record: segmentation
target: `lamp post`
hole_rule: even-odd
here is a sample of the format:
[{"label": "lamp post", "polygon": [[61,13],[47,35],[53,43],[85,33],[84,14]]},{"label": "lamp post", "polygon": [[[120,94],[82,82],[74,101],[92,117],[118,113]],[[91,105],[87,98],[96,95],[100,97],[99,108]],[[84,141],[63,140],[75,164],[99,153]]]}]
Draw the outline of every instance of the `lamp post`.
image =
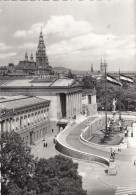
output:
[{"label": "lamp post", "polygon": [[133,121],[131,124],[131,137],[133,137]]}]

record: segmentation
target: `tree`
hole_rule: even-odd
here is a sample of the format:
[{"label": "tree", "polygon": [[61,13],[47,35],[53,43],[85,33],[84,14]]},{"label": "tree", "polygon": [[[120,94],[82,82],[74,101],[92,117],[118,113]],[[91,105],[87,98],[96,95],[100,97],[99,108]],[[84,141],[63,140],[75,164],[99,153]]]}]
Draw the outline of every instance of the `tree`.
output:
[{"label": "tree", "polygon": [[83,85],[83,88],[89,89],[93,89],[94,88],[96,84],[96,80],[90,75],[88,76],[83,77],[82,81]]},{"label": "tree", "polygon": [[[129,111],[127,110],[135,111],[136,109],[136,82],[135,82],[132,84],[123,83],[123,85],[120,89],[118,86],[108,83],[107,84],[107,110],[111,111],[112,109],[112,102],[113,98],[117,98],[117,110],[119,110],[120,103],[121,102],[121,110],[124,111]],[[103,106],[104,108],[105,106],[105,85],[104,80],[100,80],[102,81],[100,83],[96,83],[96,85],[95,87],[97,92],[97,96],[98,110],[101,110]],[[120,98],[119,97],[119,92],[120,94]],[[120,100],[120,102],[119,103],[119,98]]]},{"label": "tree", "polygon": [[[2,149],[1,150],[1,164],[2,184],[2,194],[6,195],[8,194],[12,195],[13,194],[27,194],[27,182],[30,177],[31,179],[30,174],[31,172],[34,164],[34,160],[32,155],[29,153],[31,152],[30,148],[25,145],[20,137],[17,133],[13,132],[9,133],[8,132],[4,132],[1,134],[1,138],[0,140]],[[26,187],[26,190],[23,188]]]},{"label": "tree", "polygon": [[71,159],[58,155],[54,157],[56,158],[51,158],[47,160],[45,159],[40,159],[36,165],[35,174],[34,179],[37,181],[39,189],[40,189],[40,193],[46,195],[46,194],[57,195],[76,195],[74,194],[82,195],[86,195],[86,190],[85,192],[82,188],[82,183],[81,176],[79,176],[77,171],[78,165],[77,163],[73,163],[73,162]]},{"label": "tree", "polygon": [[17,133],[13,132],[7,133],[9,132],[2,132],[0,141],[1,143],[1,162],[2,184],[2,188],[1,190],[3,195],[43,195],[76,195],[74,194],[82,195],[86,195],[86,191],[82,190],[82,183],[81,176],[79,176],[77,171],[78,165],[77,163],[73,163],[71,159],[60,156],[55,156],[55,158],[35,160],[31,154],[31,149],[25,145],[20,137]]}]

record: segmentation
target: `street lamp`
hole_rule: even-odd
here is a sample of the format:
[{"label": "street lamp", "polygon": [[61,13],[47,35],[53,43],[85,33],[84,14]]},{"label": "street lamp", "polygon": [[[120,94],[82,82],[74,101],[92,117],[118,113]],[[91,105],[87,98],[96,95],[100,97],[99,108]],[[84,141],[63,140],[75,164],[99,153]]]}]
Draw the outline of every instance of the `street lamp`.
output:
[{"label": "street lamp", "polygon": [[131,124],[131,137],[133,137],[133,121]]}]

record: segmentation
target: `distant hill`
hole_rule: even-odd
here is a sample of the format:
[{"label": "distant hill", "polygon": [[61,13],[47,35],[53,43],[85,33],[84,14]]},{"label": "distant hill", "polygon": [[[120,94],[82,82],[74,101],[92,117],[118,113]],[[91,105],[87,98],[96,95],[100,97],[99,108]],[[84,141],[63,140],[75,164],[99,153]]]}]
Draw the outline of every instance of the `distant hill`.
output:
[{"label": "distant hill", "polygon": [[[68,68],[62,67],[53,67],[53,70],[56,72],[60,73],[64,72],[68,72],[70,70]],[[76,70],[74,70],[70,69],[73,74],[85,74],[86,72],[90,72],[88,71],[84,71],[80,70],[82,71]]]}]

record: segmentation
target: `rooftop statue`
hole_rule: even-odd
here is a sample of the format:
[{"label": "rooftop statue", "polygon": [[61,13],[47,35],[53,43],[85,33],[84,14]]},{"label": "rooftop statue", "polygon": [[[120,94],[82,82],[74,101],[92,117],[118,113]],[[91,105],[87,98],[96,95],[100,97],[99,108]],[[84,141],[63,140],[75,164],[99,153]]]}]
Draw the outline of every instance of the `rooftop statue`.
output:
[{"label": "rooftop statue", "polygon": [[116,103],[117,101],[114,97],[113,99],[113,111],[116,111]]}]

